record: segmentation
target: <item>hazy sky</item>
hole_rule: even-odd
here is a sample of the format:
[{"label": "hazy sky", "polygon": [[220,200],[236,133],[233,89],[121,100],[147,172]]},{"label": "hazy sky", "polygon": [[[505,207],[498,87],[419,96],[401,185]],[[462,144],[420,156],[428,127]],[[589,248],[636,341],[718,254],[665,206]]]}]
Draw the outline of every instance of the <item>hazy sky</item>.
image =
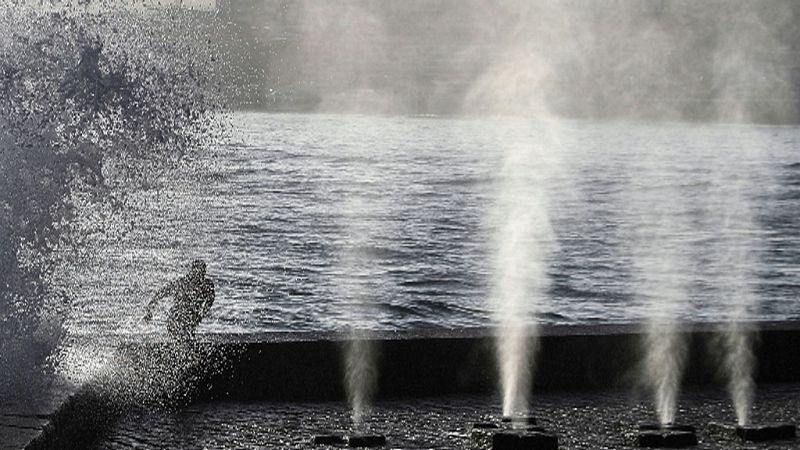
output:
[{"label": "hazy sky", "polygon": [[227,39],[235,36],[240,82],[260,85],[254,99],[269,97],[276,104],[327,111],[548,114],[579,116],[628,116],[783,121],[796,115],[796,87],[800,79],[800,64],[794,56],[800,46],[800,4],[791,0],[636,1],[612,2],[602,0],[498,1],[482,0],[408,0],[401,2],[359,0],[219,1],[220,17],[229,24]]}]

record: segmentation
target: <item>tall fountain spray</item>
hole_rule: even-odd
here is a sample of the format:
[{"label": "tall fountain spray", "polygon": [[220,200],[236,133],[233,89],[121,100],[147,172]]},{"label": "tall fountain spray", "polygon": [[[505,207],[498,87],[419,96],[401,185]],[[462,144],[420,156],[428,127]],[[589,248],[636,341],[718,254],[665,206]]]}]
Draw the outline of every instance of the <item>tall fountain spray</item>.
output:
[{"label": "tall fountain spray", "polygon": [[[754,286],[758,278],[759,252],[767,246],[765,233],[758,219],[758,205],[764,200],[751,197],[753,192],[774,192],[775,179],[768,155],[770,151],[761,127],[752,126],[739,138],[739,142],[747,144],[738,152],[722,149],[714,155],[715,181],[717,200],[712,214],[717,222],[718,248],[714,255],[717,273],[722,280],[720,292],[726,300],[726,324],[721,330],[717,346],[739,426],[748,425],[755,391],[754,375],[755,359],[753,348],[754,325],[748,323],[759,301]],[[786,105],[796,105],[797,93],[794,70],[782,65],[764,71],[763,55],[766,48],[777,55],[793,46],[779,30],[781,21],[796,14],[794,2],[781,2],[769,6],[769,14],[763,14],[764,5],[753,3],[737,10],[736,14],[719,15],[725,18],[725,29],[737,31],[721,34],[716,42],[712,69],[718,95],[728,101],[718,103],[717,115],[724,120],[751,123],[758,123],[766,110],[779,119]],[[746,95],[742,95],[743,86],[748,86]],[[754,98],[764,99],[753,103]]]},{"label": "tall fountain spray", "polygon": [[[547,97],[547,88],[557,76],[554,69],[553,48],[549,43],[554,31],[543,17],[558,17],[562,9],[557,6],[532,4],[528,2],[511,2],[497,8],[486,5],[474,5],[471,16],[475,21],[474,48],[482,48],[487,40],[497,40],[492,54],[481,56],[480,63],[483,68],[466,93],[462,105],[465,112],[500,116],[506,119],[487,120],[480,125],[488,130],[487,149],[500,151],[501,164],[496,174],[496,196],[488,212],[488,226],[492,234],[492,277],[490,283],[490,302],[497,328],[496,353],[504,416],[521,416],[527,414],[534,373],[534,362],[539,343],[539,328],[536,318],[548,301],[549,292],[548,257],[554,250],[556,242],[551,222],[549,202],[553,179],[560,175],[561,141],[561,123],[551,111]],[[502,33],[487,36],[485,23],[504,24]],[[467,50],[461,57],[471,58],[476,56]]]},{"label": "tall fountain spray", "polygon": [[531,321],[540,292],[534,292],[526,270],[530,267],[531,252],[530,243],[526,243],[527,233],[531,226],[531,217],[517,207],[510,210],[509,219],[499,232],[506,238],[501,241],[497,256],[498,266],[498,275],[493,297],[496,304],[496,319],[500,326],[496,344],[502,386],[503,416],[525,415],[528,410],[528,400],[532,381],[531,360],[538,346],[538,326]]},{"label": "tall fountain spray", "polygon": [[755,383],[753,373],[753,369],[755,365],[755,357],[752,346],[753,327],[739,321],[729,324],[724,333],[724,346],[725,350],[724,365],[728,378],[728,389],[732,399],[738,426],[744,426],[749,424],[751,411],[755,392]]},{"label": "tall fountain spray", "polygon": [[726,300],[725,322],[721,327],[716,347],[733,404],[738,426],[748,425],[755,392],[753,340],[756,331],[755,326],[748,320],[758,302],[753,286],[757,279],[754,268],[758,266],[759,228],[754,217],[753,208],[747,194],[755,183],[764,184],[770,182],[769,172],[757,180],[752,179],[758,172],[748,168],[747,161],[759,161],[764,156],[758,150],[760,146],[757,132],[751,131],[748,136],[753,145],[747,155],[732,155],[722,154],[718,156],[716,177],[717,197],[714,208],[718,238],[714,256],[715,275],[721,280],[720,293]]},{"label": "tall fountain spray", "polygon": [[751,286],[753,275],[750,268],[753,262],[753,254],[749,240],[753,237],[737,236],[736,229],[749,228],[753,226],[745,200],[736,194],[727,199],[733,199],[737,206],[725,207],[726,223],[723,227],[722,248],[719,253],[719,270],[725,272],[719,277],[725,281],[723,292],[729,307],[727,320],[722,327],[716,349],[721,355],[722,368],[727,380],[727,387],[733,403],[738,425],[743,426],[748,425],[755,393],[753,340],[755,325],[748,323],[749,309],[758,303]]},{"label": "tall fountain spray", "polygon": [[378,305],[374,298],[380,294],[382,269],[379,253],[374,252],[380,241],[375,236],[385,231],[383,218],[388,207],[388,195],[379,195],[382,181],[381,166],[374,146],[360,146],[352,143],[362,140],[375,143],[383,130],[377,128],[374,119],[364,119],[357,128],[341,129],[335,121],[328,136],[337,156],[330,161],[341,174],[341,178],[336,181],[342,200],[332,208],[331,212],[337,216],[341,233],[336,244],[338,261],[332,274],[333,293],[340,305],[338,309],[341,327],[348,332],[343,348],[344,386],[351,411],[354,430],[359,434],[365,432],[372,397],[376,389],[378,371],[376,361],[378,349],[369,332],[377,325]]},{"label": "tall fountain spray", "polygon": [[539,343],[539,327],[536,321],[536,315],[546,301],[549,282],[547,271],[547,257],[554,244],[554,239],[548,211],[548,182],[554,171],[552,154],[557,152],[550,125],[540,123],[514,136],[505,133],[506,144],[503,153],[502,168],[499,172],[497,198],[493,215],[493,227],[495,231],[494,277],[492,281],[491,299],[498,330],[496,347],[501,386],[504,416],[518,416],[527,414],[533,377],[533,363]]},{"label": "tall fountain spray", "polygon": [[[663,425],[674,423],[676,415],[677,400],[685,363],[687,350],[684,337],[680,334],[678,316],[685,304],[687,292],[679,280],[675,265],[677,256],[666,251],[652,253],[649,257],[640,257],[639,262],[645,278],[643,285],[649,293],[648,318],[644,335],[643,349],[645,353],[643,363],[644,379],[652,393],[659,423]],[[668,244],[661,249],[670,248]]]},{"label": "tall fountain spray", "polygon": [[642,175],[632,190],[633,196],[628,202],[630,210],[633,214],[631,234],[635,238],[632,250],[634,263],[638,280],[635,285],[642,300],[647,319],[645,324],[642,345],[643,356],[642,367],[643,382],[653,397],[658,420],[662,426],[675,423],[678,396],[686,359],[687,346],[679,326],[683,314],[688,306],[688,284],[691,250],[686,238],[692,234],[692,224],[685,219],[689,214],[689,207],[680,190],[680,181],[664,174],[661,168],[668,164],[670,155],[651,155],[651,161],[639,162],[643,165],[634,169]]},{"label": "tall fountain spray", "polygon": [[645,348],[646,354],[644,362],[645,375],[652,391],[658,419],[661,425],[671,424],[675,422],[677,406],[677,399],[685,362],[686,344],[681,336],[676,332],[674,324],[652,320],[648,325],[645,340]]},{"label": "tall fountain spray", "polygon": [[365,417],[368,413],[369,402],[377,386],[377,370],[375,364],[375,344],[362,335],[353,334],[345,346],[345,381],[349,403],[351,408],[351,415],[354,427],[358,431],[363,430]]},{"label": "tall fountain spray", "polygon": [[369,340],[366,329],[370,328],[373,317],[370,310],[374,306],[371,299],[368,284],[372,275],[368,267],[369,256],[362,251],[369,246],[370,231],[364,215],[367,207],[364,201],[355,194],[346,201],[344,218],[347,235],[342,246],[341,265],[341,279],[337,281],[337,288],[342,291],[338,294],[343,304],[343,313],[350,323],[348,339],[344,345],[344,381],[354,427],[357,431],[363,430],[369,410],[369,404],[377,383],[377,369],[375,363],[376,350],[373,342]]}]

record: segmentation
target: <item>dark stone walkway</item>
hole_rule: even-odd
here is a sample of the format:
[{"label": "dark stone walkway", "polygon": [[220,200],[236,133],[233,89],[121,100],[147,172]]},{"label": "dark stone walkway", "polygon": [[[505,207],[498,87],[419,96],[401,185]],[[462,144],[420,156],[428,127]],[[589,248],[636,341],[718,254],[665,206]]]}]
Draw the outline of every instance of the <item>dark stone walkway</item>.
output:
[{"label": "dark stone walkway", "polygon": [[12,396],[7,396],[0,398],[0,450],[19,450],[41,433],[49,418],[76,389],[76,387],[66,382],[56,379],[41,379],[39,380],[31,380],[31,384],[21,389]]}]

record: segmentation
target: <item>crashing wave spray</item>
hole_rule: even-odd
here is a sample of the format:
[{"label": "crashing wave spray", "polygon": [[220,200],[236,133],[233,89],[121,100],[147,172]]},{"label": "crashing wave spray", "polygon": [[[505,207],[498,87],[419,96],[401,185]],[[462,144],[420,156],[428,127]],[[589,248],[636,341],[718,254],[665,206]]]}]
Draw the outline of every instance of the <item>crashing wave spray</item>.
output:
[{"label": "crashing wave spray", "polygon": [[39,372],[42,363],[52,354],[66,331],[64,324],[79,286],[71,279],[94,238],[126,232],[126,193],[168,169],[181,155],[203,149],[215,136],[217,102],[208,84],[208,46],[184,41],[192,32],[172,40],[177,30],[191,31],[195,24],[178,10],[153,12],[114,7],[107,2],[54,2],[45,9],[37,2],[0,0],[0,26],[4,31],[0,43],[0,166],[6,176],[0,179],[0,283],[4,288],[0,293],[0,387]]}]

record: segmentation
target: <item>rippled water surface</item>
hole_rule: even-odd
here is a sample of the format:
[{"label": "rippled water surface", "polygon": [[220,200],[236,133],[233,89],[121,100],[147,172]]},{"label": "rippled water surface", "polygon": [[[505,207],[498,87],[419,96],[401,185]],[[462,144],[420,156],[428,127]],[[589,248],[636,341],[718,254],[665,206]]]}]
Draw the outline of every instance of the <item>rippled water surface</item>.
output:
[{"label": "rippled water surface", "polygon": [[[536,169],[526,184],[545,191],[547,219],[556,241],[539,244],[552,250],[545,255],[549,285],[536,320],[552,323],[632,322],[648,316],[648,305],[659,300],[659,285],[679,282],[687,299],[682,318],[693,321],[721,320],[740,291],[746,290],[752,319],[800,319],[797,295],[800,284],[800,153],[800,127],[576,122],[549,123],[507,118],[486,119],[244,114],[234,115],[234,133],[213,159],[189,162],[181,173],[135,194],[131,201],[137,208],[133,231],[122,241],[99,244],[76,277],[80,297],[71,319],[73,332],[152,332],[139,322],[143,306],[160,284],[183,273],[191,257],[205,257],[217,286],[217,300],[201,332],[338,330],[348,326],[384,329],[475,327],[491,324],[489,301],[499,216],[495,213],[503,165],[516,148],[543,146],[533,159],[518,163],[547,168],[546,178]],[[514,200],[526,204],[524,194]]]}]

